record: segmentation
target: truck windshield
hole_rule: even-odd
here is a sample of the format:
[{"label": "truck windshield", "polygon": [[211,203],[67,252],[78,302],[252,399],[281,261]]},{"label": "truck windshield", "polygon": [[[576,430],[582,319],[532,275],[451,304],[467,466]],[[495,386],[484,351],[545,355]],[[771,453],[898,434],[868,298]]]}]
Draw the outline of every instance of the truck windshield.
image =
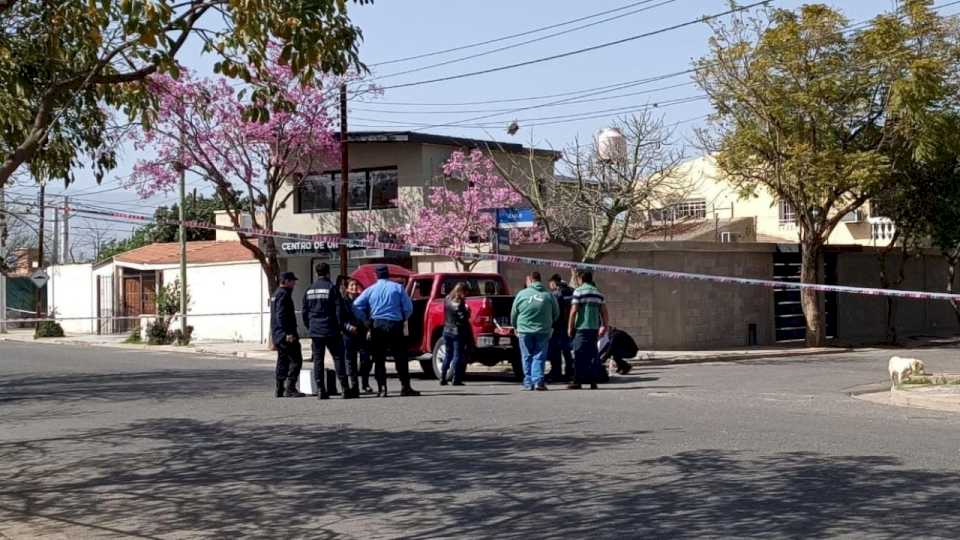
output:
[{"label": "truck windshield", "polygon": [[468,292],[468,296],[493,296],[505,294],[500,280],[493,278],[462,278],[452,277],[444,280],[441,286],[441,295],[445,296],[452,291],[456,284],[462,282],[467,284]]}]

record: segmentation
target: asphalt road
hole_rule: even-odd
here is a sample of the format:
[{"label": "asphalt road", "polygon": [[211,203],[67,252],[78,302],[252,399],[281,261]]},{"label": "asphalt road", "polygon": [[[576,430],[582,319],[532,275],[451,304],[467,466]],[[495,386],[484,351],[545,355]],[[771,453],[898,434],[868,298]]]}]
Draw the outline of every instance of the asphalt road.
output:
[{"label": "asphalt road", "polygon": [[[870,537],[957,537],[956,512],[960,499],[960,415],[891,407],[852,399],[844,389],[885,379],[886,352],[860,353],[816,358],[645,368],[597,391],[522,392],[516,384],[493,375],[473,376],[465,387],[439,387],[435,381],[415,381],[424,397],[355,400],[273,399],[271,367],[264,362],[33,344],[0,344],[0,538],[86,538],[95,537],[174,538],[224,537],[317,538],[409,538]],[[960,370],[958,350],[917,350],[930,370]]]}]

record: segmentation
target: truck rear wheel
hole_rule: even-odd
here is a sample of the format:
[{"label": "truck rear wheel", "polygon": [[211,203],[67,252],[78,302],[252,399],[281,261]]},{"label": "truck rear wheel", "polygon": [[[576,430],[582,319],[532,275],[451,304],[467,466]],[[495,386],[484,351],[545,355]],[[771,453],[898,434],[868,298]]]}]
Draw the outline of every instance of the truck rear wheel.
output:
[{"label": "truck rear wheel", "polygon": [[437,340],[434,346],[431,358],[432,364],[431,368],[435,378],[439,379],[442,372],[442,368],[446,353],[445,340],[442,338]]}]

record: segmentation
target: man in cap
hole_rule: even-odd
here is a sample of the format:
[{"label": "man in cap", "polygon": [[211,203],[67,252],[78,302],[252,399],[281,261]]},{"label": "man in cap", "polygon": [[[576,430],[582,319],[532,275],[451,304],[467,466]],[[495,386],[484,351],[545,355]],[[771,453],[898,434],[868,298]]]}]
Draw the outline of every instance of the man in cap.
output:
[{"label": "man in cap", "polygon": [[[401,396],[419,396],[420,394],[411,387],[408,367],[407,340],[404,334],[404,322],[412,315],[413,303],[400,284],[390,281],[388,268],[383,264],[376,268],[377,280],[372,286],[364,290],[354,302],[354,312],[360,320],[370,323],[371,333],[370,352],[378,366],[384,362],[388,351],[393,357],[401,384]],[[387,397],[386,376],[378,377],[378,396]]]},{"label": "man in cap", "polygon": [[305,395],[297,390],[297,384],[302,365],[302,353],[299,339],[297,322],[292,293],[298,278],[291,272],[282,272],[279,277],[280,285],[271,300],[271,336],[277,351],[276,380],[276,397],[304,397]]}]

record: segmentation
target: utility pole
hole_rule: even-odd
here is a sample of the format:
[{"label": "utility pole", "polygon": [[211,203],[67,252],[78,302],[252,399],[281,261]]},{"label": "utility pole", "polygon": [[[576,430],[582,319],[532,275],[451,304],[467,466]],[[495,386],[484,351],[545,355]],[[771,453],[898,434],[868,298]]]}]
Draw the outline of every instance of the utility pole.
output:
[{"label": "utility pole", "polygon": [[63,222],[63,235],[61,264],[67,264],[72,262],[71,258],[69,238],[70,228],[69,224],[70,214],[69,197],[64,197]]},{"label": "utility pole", "polygon": [[339,236],[340,276],[348,276],[348,250],[346,244],[348,229],[349,170],[349,163],[347,133],[347,90],[346,83],[342,83],[340,87],[340,139],[341,161],[341,182],[339,207],[340,217]]},{"label": "utility pole", "polygon": [[53,207],[54,226],[51,264],[54,265],[60,264],[60,218],[59,209]]},{"label": "utility pole", "polygon": [[[185,340],[187,334],[187,267],[185,213],[186,195],[185,168],[182,162],[179,165],[179,226],[180,260],[180,324],[181,334]],[[181,135],[181,153],[184,149],[184,143]]]},{"label": "utility pole", "polygon": [[[38,238],[38,269],[43,271],[44,263],[44,245],[45,201],[45,182],[41,182],[39,192],[39,198],[38,213],[39,217]],[[35,309],[37,319],[42,318],[42,289],[37,287],[35,291]]]}]

